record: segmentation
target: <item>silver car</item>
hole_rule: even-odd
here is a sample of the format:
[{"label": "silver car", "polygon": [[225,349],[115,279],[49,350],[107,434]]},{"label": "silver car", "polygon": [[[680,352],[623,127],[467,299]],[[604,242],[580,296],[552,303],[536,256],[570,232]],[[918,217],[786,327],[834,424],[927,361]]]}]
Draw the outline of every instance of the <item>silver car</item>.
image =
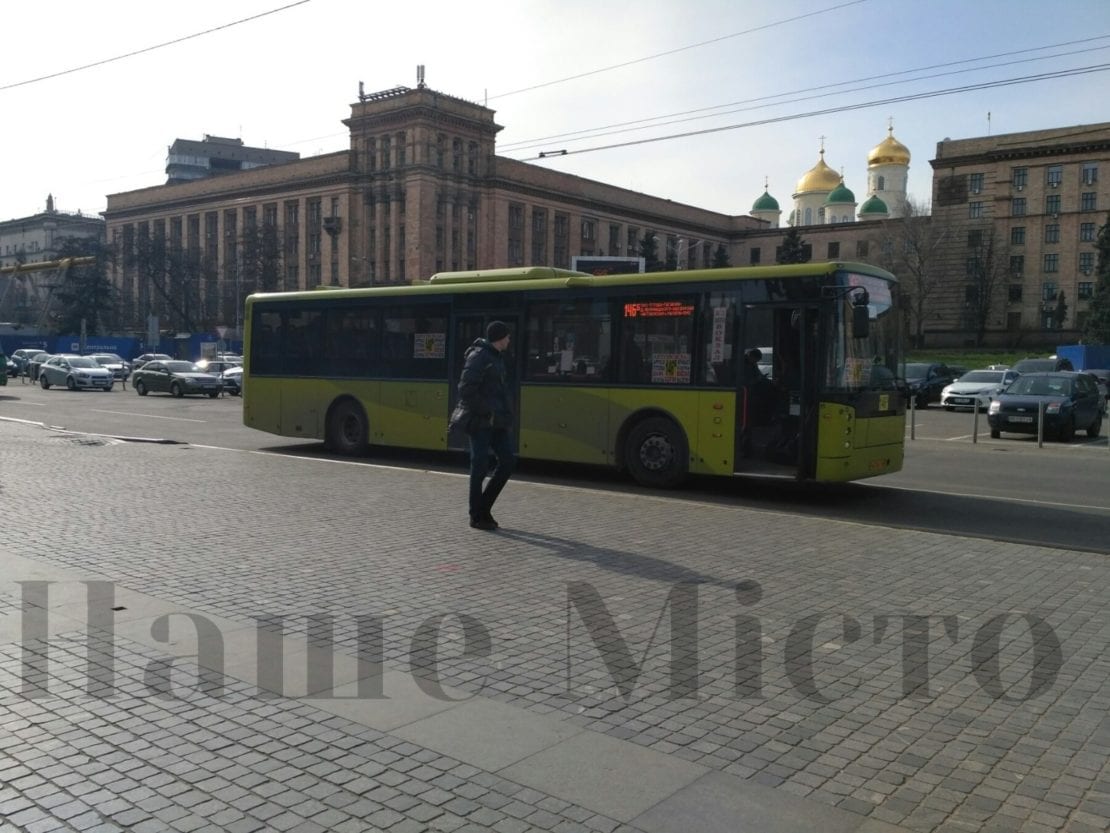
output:
[{"label": "silver car", "polygon": [[44,391],[54,385],[65,386],[70,390],[87,389],[112,390],[114,377],[111,371],[101,366],[90,357],[63,354],[54,356],[45,361],[39,369],[39,382]]}]

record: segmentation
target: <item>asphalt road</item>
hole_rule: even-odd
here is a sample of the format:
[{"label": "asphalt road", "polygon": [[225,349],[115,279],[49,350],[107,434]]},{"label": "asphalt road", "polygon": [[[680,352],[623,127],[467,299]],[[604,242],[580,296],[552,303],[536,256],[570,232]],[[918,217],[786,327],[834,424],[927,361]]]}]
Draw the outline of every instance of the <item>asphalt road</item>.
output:
[{"label": "asphalt road", "polygon": [[[678,500],[757,506],[770,511],[836,518],[871,525],[907,528],[1110,554],[1110,454],[1105,436],[1090,440],[1082,435],[1071,444],[1047,443],[1039,449],[1034,438],[1006,434],[1001,440],[990,440],[985,416],[980,415],[978,443],[972,443],[973,415],[965,412],[949,413],[935,407],[917,412],[903,472],[876,480],[829,486],[775,480],[699,478],[672,494]],[[49,390],[11,380],[0,392],[0,417],[20,419],[74,431],[329,458],[321,444],[296,441],[256,432],[241,425],[242,400],[236,397],[175,399],[164,395],[137,396],[130,387],[108,393]],[[623,492],[639,489],[619,474],[594,468],[525,463],[518,476]],[[464,470],[466,461],[457,455],[376,450],[365,464],[428,469]]]}]

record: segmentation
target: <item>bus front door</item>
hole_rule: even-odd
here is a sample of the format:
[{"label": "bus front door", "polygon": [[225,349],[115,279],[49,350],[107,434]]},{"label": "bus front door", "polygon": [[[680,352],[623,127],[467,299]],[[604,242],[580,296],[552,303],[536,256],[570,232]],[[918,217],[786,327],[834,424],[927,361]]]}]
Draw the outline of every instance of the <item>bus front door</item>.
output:
[{"label": "bus front door", "polygon": [[[514,399],[514,443],[518,443],[519,433],[520,394],[518,381],[520,377],[518,342],[523,338],[518,316],[494,313],[466,313],[455,317],[452,332],[452,357],[450,366],[452,374],[449,380],[449,400],[448,415],[453,411],[458,401],[458,382],[464,365],[466,351],[479,338],[484,338],[486,328],[492,321],[499,320],[508,325],[511,334],[510,345],[504,356],[506,369]],[[448,437],[448,448],[452,450],[469,450],[468,437],[462,430],[450,430]]]}]

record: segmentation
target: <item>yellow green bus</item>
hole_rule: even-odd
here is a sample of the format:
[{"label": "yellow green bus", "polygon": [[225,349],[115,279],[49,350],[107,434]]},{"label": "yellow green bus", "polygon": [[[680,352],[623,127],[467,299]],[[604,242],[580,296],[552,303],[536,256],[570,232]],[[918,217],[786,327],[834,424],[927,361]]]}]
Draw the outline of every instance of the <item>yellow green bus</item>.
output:
[{"label": "yellow green bus", "polygon": [[899,471],[904,457],[905,401],[897,386],[900,316],[894,275],[872,266],[854,263],[819,263],[599,276],[542,266],[446,273],[405,285],[258,294],[247,298],[243,385],[245,425],[277,435],[321,440],[334,452],[359,456],[374,446],[437,450],[465,450],[466,437],[448,429],[464,352],[494,319],[508,323],[514,337],[508,359],[517,399],[515,436],[521,458],[617,467],[648,487],[673,487],[691,475],[766,475],[818,481],[847,481]]}]

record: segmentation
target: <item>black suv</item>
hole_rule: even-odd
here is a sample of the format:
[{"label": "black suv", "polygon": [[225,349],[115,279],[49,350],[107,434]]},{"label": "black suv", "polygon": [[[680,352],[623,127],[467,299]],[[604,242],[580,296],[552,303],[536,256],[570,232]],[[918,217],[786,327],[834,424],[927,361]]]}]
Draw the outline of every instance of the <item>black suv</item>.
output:
[{"label": "black suv", "polygon": [[1068,358],[1028,358],[1018,361],[1011,369],[1021,374],[1026,374],[1036,372],[1048,372],[1073,371],[1074,367]]},{"label": "black suv", "polygon": [[942,390],[949,384],[955,380],[956,376],[948,366],[940,363],[907,363],[904,368],[907,392],[907,401],[912,399],[917,408],[925,408],[931,403],[940,401]]}]

